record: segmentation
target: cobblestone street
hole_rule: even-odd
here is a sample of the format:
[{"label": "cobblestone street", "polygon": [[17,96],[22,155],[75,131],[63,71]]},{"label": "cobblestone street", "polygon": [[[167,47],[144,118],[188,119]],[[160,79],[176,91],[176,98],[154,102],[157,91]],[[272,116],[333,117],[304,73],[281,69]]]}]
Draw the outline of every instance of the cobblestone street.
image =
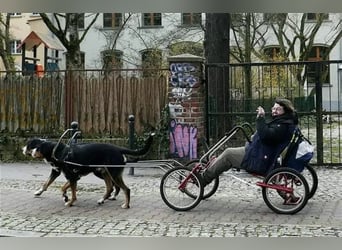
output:
[{"label": "cobblestone street", "polygon": [[161,177],[164,172],[158,168],[136,168],[134,176],[128,175],[128,168],[125,169],[124,178],[131,191],[131,209],[124,209],[120,207],[125,197],[120,193],[117,201],[107,201],[102,205],[97,205],[97,200],[101,197],[105,187],[103,181],[90,175],[81,179],[78,186],[78,199],[73,207],[65,207],[61,197],[59,189],[65,180],[63,176],[58,177],[57,181],[44,193],[39,198],[35,198],[33,194],[42,184],[49,174],[50,168],[47,164],[27,163],[5,164],[1,163],[1,211],[0,234],[10,236],[30,236],[35,237],[58,236],[144,236],[151,237],[159,236],[182,237],[229,237],[233,236],[254,237],[287,237],[296,236],[311,237],[315,236],[342,237],[342,169],[327,168],[316,168],[319,179],[318,190],[302,211],[294,215],[280,215],[271,211],[264,202],[260,188],[251,187],[234,179],[225,173],[220,179],[220,186],[214,196],[207,200],[203,201],[193,210],[185,212],[177,212],[166,206],[161,198],[159,188]]}]

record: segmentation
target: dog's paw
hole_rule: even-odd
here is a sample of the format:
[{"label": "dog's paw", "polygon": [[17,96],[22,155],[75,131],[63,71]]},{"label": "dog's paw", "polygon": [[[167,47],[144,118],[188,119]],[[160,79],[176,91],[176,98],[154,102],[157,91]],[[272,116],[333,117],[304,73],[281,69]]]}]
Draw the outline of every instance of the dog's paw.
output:
[{"label": "dog's paw", "polygon": [[107,199],[112,200],[116,200],[116,196],[114,195],[112,195]]},{"label": "dog's paw", "polygon": [[97,202],[99,205],[104,204],[104,199],[102,198],[97,201]]},{"label": "dog's paw", "polygon": [[129,209],[130,207],[128,204],[124,203],[124,205],[123,203],[121,207],[124,209]]},{"label": "dog's paw", "polygon": [[62,197],[64,202],[66,203],[70,200],[69,199],[67,195],[63,195]]},{"label": "dog's paw", "polygon": [[35,195],[36,197],[41,195],[44,191],[45,190],[41,189],[37,191],[34,193],[34,197]]},{"label": "dog's paw", "polygon": [[66,202],[65,205],[66,207],[70,207],[73,206],[73,202],[69,201],[70,202]]}]

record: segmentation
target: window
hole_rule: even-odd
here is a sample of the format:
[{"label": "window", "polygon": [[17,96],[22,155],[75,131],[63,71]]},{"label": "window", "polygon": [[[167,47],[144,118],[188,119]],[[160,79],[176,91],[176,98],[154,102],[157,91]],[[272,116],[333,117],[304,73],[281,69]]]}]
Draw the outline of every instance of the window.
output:
[{"label": "window", "polygon": [[201,13],[182,13],[182,25],[191,26],[197,26],[201,25],[202,21],[202,17]]},{"label": "window", "polygon": [[119,50],[105,50],[101,52],[102,61],[103,65],[103,69],[108,69],[106,70],[122,68],[123,64],[122,58],[123,56],[123,52]]},{"label": "window", "polygon": [[11,17],[12,15],[13,17],[16,16],[21,16],[22,13],[9,13]]},{"label": "window", "polygon": [[161,67],[162,63],[162,53],[160,50],[156,49],[148,49],[141,52],[142,67],[143,71],[143,75],[144,77],[157,75],[156,74],[158,69]]},{"label": "window", "polygon": [[203,56],[203,44],[189,41],[183,41],[185,42],[180,42],[172,44],[169,47],[169,52],[171,56],[183,54],[190,54],[198,56]]},{"label": "window", "polygon": [[103,28],[117,28],[121,26],[122,24],[122,19],[123,17],[121,13],[103,13]]},{"label": "window", "polygon": [[[311,49],[308,61],[320,61],[325,60],[323,61],[329,60],[329,56],[327,53],[327,49],[329,48],[322,46],[313,46],[313,48]],[[321,76],[321,82],[324,83],[329,83],[330,81],[330,74],[329,65],[327,64],[322,63],[321,66],[321,72],[320,70]],[[315,83],[317,70],[316,69],[316,64],[309,64],[307,68],[307,77],[308,83]]]},{"label": "window", "polygon": [[143,26],[161,26],[162,24],[162,20],[161,13],[143,13]]},{"label": "window", "polygon": [[14,40],[10,41],[11,54],[21,54],[22,51],[20,47],[18,50],[18,46],[21,44],[21,40]]},{"label": "window", "polygon": [[329,18],[329,14],[327,13],[307,13],[306,16],[307,16],[307,20],[316,21],[321,17],[324,19],[322,20],[328,20]]},{"label": "window", "polygon": [[78,26],[79,29],[84,29],[85,25],[85,17],[84,13],[80,13],[82,14],[78,14],[77,18]]}]

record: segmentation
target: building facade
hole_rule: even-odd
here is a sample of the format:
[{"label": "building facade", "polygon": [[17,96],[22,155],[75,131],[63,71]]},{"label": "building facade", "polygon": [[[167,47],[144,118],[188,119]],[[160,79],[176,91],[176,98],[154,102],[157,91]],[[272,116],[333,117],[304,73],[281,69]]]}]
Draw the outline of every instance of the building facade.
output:
[{"label": "building facade", "polygon": [[[11,18],[10,23],[10,28],[11,52],[15,62],[15,68],[19,71],[24,70],[22,65],[23,59],[22,42],[29,36],[31,32],[35,32],[51,42],[57,44],[60,49],[63,50],[63,46],[59,42],[57,38],[53,35],[44,23],[40,17],[39,13],[9,13]],[[40,46],[39,42],[43,43],[47,41],[37,41],[38,46],[35,51],[29,47],[26,51],[25,56],[28,62],[35,64],[43,64],[45,55],[44,50],[44,46]],[[2,60],[0,60],[0,70],[4,70]],[[3,21],[8,13],[2,13]],[[54,56],[50,50],[48,56]]]},{"label": "building facade", "polygon": [[[166,57],[186,53],[202,56],[205,22],[205,13],[100,13],[96,21],[87,34],[81,45],[81,49],[84,55],[84,64],[86,69],[102,69],[110,57],[114,67],[131,68],[142,67],[149,57],[154,57],[155,61],[161,60],[160,64],[166,66]],[[24,40],[31,31],[37,32],[48,35],[52,40],[59,41],[49,30],[43,22],[38,13],[11,13],[11,26],[12,54],[15,58],[17,64],[20,65],[21,57],[20,43]],[[322,51],[332,40],[337,31],[332,29],[341,27],[335,25],[342,21],[342,13],[329,13],[316,36],[314,42],[317,52],[313,52],[311,60],[318,59]],[[277,52],[278,42],[266,21],[260,30],[265,33],[263,48],[265,53],[271,55]],[[79,23],[79,31],[80,37],[88,26],[93,17],[94,13],[83,13],[83,18]],[[329,54],[328,60],[338,60],[342,58],[342,42],[340,41]],[[288,13],[292,22],[300,22],[301,13]],[[307,26],[315,22],[315,13],[307,13]],[[231,34],[230,44],[233,48],[236,42]],[[65,60],[62,56],[61,67],[65,66]],[[261,19],[267,18],[266,14],[260,13]],[[60,24],[64,26],[62,18]],[[288,28],[289,33],[293,31]]]},{"label": "building facade", "polygon": [[[202,56],[203,48],[203,42],[204,32],[203,28],[205,15],[201,13],[103,13],[98,17],[96,22],[88,33],[84,41],[81,45],[81,49],[84,53],[84,60],[85,68],[100,69],[110,62],[114,67],[131,68],[141,68],[146,66],[167,67],[166,60],[167,56],[172,55],[181,54],[185,52],[184,46],[188,48],[192,52]],[[88,24],[87,19],[91,19],[90,14],[85,14],[85,19],[84,24],[86,28]]]},{"label": "building facade", "polygon": [[[101,13],[93,24],[81,44],[81,50],[83,54],[83,62],[85,69],[107,69],[168,68],[167,57],[186,53],[198,56],[203,56],[203,46],[205,23],[205,13]],[[51,33],[42,20],[39,13],[11,13],[11,39],[12,53],[18,70],[22,69],[23,63],[21,42],[33,31],[43,34],[58,43],[58,39]],[[341,26],[342,12],[325,14],[323,23],[313,42],[313,48],[310,54],[309,61],[324,60],[342,60],[342,43],[341,38],[327,56],[321,57],[332,42],[337,33],[341,32]],[[259,28],[259,36],[264,42],[259,50],[273,59],[279,50],[279,43],[269,24],[272,20],[266,21],[270,14],[257,13],[259,20],[262,24]],[[342,90],[342,64],[335,64],[328,69],[327,81],[323,83],[324,95],[334,95],[336,101]],[[298,26],[298,30],[290,29],[284,29],[290,39],[298,36],[303,13],[286,13],[294,26]],[[95,13],[83,13],[78,23],[79,32],[80,36],[85,32]],[[30,49],[25,56],[34,59],[34,63],[42,63],[44,59],[43,47],[39,46],[35,52]],[[313,32],[312,28],[317,20],[317,13],[306,13],[305,26],[305,34]],[[65,50],[60,53],[58,64],[60,69],[65,69]],[[244,40],[235,39],[231,30],[230,47],[234,48]],[[312,88],[314,69],[307,69],[312,71],[311,78],[309,76],[306,88]],[[298,56],[299,46],[295,44],[294,50]],[[260,61],[256,56],[253,60]],[[244,14],[234,14],[233,17]],[[255,46],[261,46],[259,42]],[[0,69],[4,69],[1,63]],[[61,25],[64,25],[61,18]],[[51,53],[51,57],[56,56]]]}]

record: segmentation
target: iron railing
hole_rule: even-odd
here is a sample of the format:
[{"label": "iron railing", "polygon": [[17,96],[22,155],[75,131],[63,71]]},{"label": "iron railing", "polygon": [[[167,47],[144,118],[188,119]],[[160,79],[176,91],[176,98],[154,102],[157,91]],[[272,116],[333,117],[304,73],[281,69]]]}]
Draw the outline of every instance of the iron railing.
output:
[{"label": "iron railing", "polygon": [[[220,64],[206,64],[205,73],[207,92],[206,108],[207,112],[207,139],[209,143],[214,142],[234,126],[244,122],[254,123],[256,106],[262,105],[269,111],[276,97],[285,97],[293,101],[300,119],[300,126],[304,134],[313,142],[316,147],[315,157],[312,162],[322,165],[342,165],[342,61],[322,61],[318,62],[283,63],[284,62],[271,63]],[[238,139],[232,143],[242,144]]]}]

